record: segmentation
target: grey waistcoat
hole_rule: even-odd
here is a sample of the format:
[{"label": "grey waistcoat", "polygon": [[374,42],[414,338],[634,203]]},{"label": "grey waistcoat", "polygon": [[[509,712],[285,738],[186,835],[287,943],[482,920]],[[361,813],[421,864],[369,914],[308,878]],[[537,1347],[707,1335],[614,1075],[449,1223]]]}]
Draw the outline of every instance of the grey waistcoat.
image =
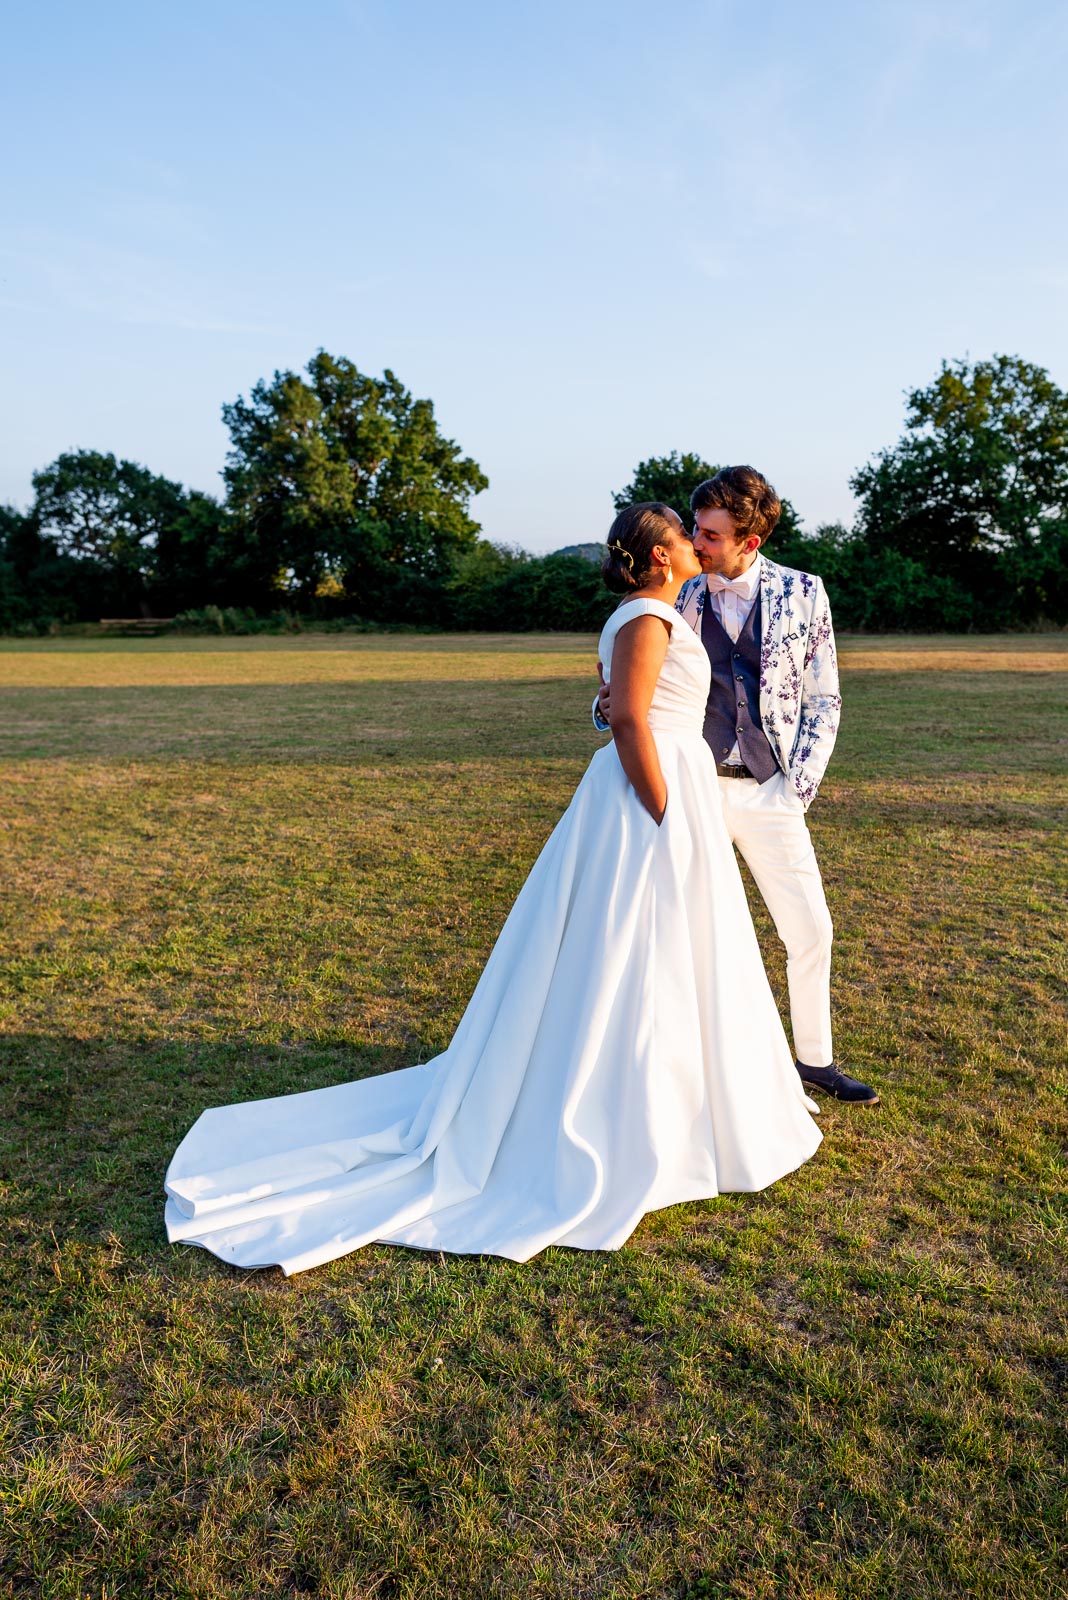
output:
[{"label": "grey waistcoat", "polygon": [[712,677],[703,730],[718,764],[724,764],[736,740],[743,763],[760,782],[764,782],[780,769],[761,724],[759,698],[762,596],[758,594],[736,642],[732,642],[716,614],[709,592],[702,614],[700,636],[711,661]]}]

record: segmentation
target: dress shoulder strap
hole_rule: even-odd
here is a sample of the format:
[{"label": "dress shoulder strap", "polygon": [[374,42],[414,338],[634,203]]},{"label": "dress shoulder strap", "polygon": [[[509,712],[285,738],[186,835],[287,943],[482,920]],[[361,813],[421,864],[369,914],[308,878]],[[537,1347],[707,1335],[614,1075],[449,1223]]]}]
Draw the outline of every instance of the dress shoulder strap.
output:
[{"label": "dress shoulder strap", "polygon": [[619,606],[606,621],[599,640],[599,654],[606,677],[615,639],[622,627],[635,618],[644,615],[654,615],[671,624],[671,639],[676,637],[679,624],[686,633],[690,630],[680,615],[673,607],[659,600],[642,598],[627,602]]}]

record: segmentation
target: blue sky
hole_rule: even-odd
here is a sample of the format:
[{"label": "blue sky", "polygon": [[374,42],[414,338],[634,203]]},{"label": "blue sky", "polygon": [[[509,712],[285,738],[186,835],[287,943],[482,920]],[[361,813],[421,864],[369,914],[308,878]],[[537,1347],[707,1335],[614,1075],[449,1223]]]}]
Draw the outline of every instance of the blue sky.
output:
[{"label": "blue sky", "polygon": [[40,0],[5,14],[0,314],[4,376],[0,500],[28,504],[31,473],[68,448],[110,449],[189,485],[218,492],[227,439],[219,408],[275,369],[302,367],[320,345],[374,374],[389,365],[414,393],[432,397],[442,429],[479,462],[492,485],[474,504],[486,536],[537,550],[604,536],[617,490],[642,458],[676,449],[760,465],[809,525],[851,515],[850,472],[901,432],[904,389],[928,382],[944,357],[1023,354],[1068,387],[1068,155],[1063,90],[1068,64],[1068,11],[1054,3],[728,3],[722,0],[430,4],[356,0],[71,5]]}]

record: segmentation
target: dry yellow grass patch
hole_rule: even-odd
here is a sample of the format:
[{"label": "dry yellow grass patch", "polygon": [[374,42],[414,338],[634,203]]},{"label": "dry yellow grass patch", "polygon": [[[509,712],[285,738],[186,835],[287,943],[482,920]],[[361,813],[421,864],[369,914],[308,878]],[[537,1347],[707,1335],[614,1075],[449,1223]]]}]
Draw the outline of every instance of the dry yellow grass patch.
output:
[{"label": "dry yellow grass patch", "polygon": [[968,648],[869,650],[855,641],[849,641],[840,651],[843,670],[851,671],[907,672],[924,673],[955,672],[1042,673],[1068,671],[1068,649],[1022,651],[1017,658],[1001,651]]},{"label": "dry yellow grass patch", "polygon": [[458,679],[473,682],[521,681],[542,678],[585,677],[595,682],[596,642],[591,640],[585,649],[545,651],[523,655],[513,651],[451,649],[404,651],[351,647],[342,649],[230,650],[186,652],[166,651],[53,652],[21,655],[0,652],[0,688],[154,688],[357,683]]}]

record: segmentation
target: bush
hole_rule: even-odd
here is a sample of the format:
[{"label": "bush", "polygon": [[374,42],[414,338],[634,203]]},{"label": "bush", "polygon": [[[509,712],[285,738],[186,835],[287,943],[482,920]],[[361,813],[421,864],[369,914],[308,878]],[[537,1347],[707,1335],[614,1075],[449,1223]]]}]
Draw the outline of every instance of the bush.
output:
[{"label": "bush", "polygon": [[171,631],[181,633],[214,633],[235,635],[301,633],[308,619],[294,612],[283,610],[264,615],[258,614],[250,608],[229,607],[221,608],[214,604],[182,612],[173,619]]},{"label": "bush", "polygon": [[970,592],[951,576],[933,572],[916,558],[891,551],[877,552],[839,524],[823,525],[808,537],[796,532],[783,550],[774,538],[768,547],[769,558],[820,576],[825,584],[837,629],[882,632],[962,632],[1012,625],[1004,610],[995,621],[982,597]]},{"label": "bush", "polygon": [[480,542],[459,564],[449,585],[447,614],[451,627],[494,632],[555,631],[599,632],[616,601],[601,581],[600,567],[583,555],[558,553],[537,558],[512,548]]}]

